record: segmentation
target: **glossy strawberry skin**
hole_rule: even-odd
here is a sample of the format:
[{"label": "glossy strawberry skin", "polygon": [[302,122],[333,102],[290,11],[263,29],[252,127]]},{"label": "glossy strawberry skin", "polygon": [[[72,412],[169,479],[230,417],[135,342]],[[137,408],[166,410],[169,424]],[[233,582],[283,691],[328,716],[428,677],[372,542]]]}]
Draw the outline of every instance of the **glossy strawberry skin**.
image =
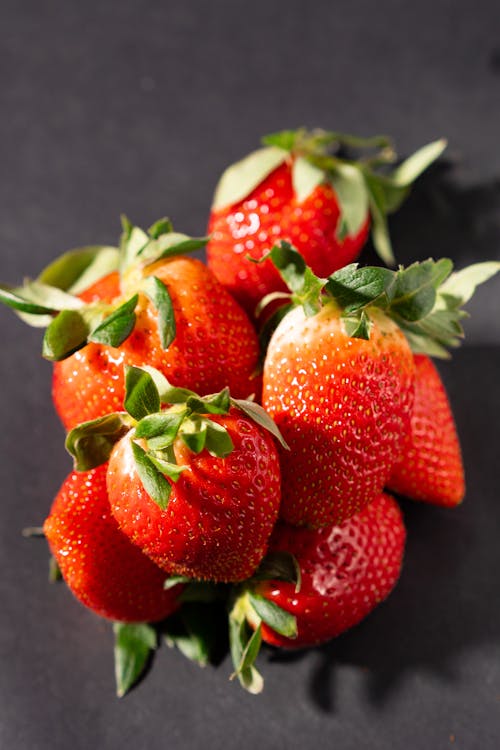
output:
[{"label": "glossy strawberry skin", "polygon": [[295,527],[282,523],[278,523],[270,543],[270,551],[287,551],[294,555],[301,569],[301,589],[296,593],[294,584],[280,581],[269,581],[259,584],[257,592],[297,618],[297,637],[293,639],[282,636],[263,623],[262,637],[268,644],[288,648],[299,648],[317,645],[339,635],[361,621],[390,594],[398,580],[402,565],[406,533],[401,513],[395,501],[389,495],[381,494],[366,508],[340,525],[316,530]]},{"label": "glossy strawberry skin", "polygon": [[181,586],[164,591],[165,573],[140,551],[120,530],[111,513],[106,490],[106,475],[107,465],[103,465],[91,471],[79,473],[74,472],[67,477],[53,503],[50,514],[44,523],[44,533],[66,583],[77,599],[100,616],[117,621],[130,622],[153,622],[163,619],[178,608],[177,598],[182,590]]},{"label": "glossy strawberry skin", "polygon": [[207,264],[217,278],[252,316],[259,301],[270,292],[287,290],[273,265],[268,260],[258,265],[247,258],[259,259],[279,241],[287,240],[297,248],[317,276],[324,277],[354,260],[359,254],[368,237],[369,217],[356,236],[347,235],[342,241],[336,236],[339,217],[339,206],[333,188],[326,184],[319,185],[303,202],[297,201],[292,184],[292,160],[290,159],[275,170],[242,201],[222,210],[212,211],[208,229],[211,238],[207,246]]},{"label": "glossy strawberry skin", "polygon": [[169,573],[222,582],[238,581],[250,577],[262,559],[278,514],[280,499],[280,478],[278,454],[273,439],[267,431],[259,428],[254,422],[236,410],[225,416],[213,416],[213,420],[226,427],[235,448],[226,458],[214,457],[205,450],[195,455],[178,439],[174,445],[177,463],[188,467],[173,486],[167,508],[163,510],[150,498],[140,481],[134,465],[130,441],[127,435],[116,445],[110,458],[107,483],[112,511],[122,530],[154,561]]},{"label": "glossy strawberry skin", "polygon": [[413,499],[446,507],[454,507],[462,501],[465,493],[464,471],[459,441],[451,408],[446,391],[438,371],[430,358],[424,355],[415,355],[416,374],[415,383],[415,396],[410,431],[404,444],[401,458],[394,467],[387,485],[393,491]]},{"label": "glossy strawberry skin", "polygon": [[296,308],[283,319],[271,339],[264,366],[263,383],[263,405],[278,426],[291,450],[282,454],[282,503],[280,516],[293,525],[326,526],[339,523],[359,511],[382,491],[401,449],[401,441],[409,428],[413,396],[414,365],[412,353],[401,330],[380,311],[371,311],[372,327],[370,340],[348,337],[338,308],[333,301],[326,303],[318,314],[306,319],[301,308]]},{"label": "glossy strawberry skin", "polygon": [[[113,348],[100,344],[90,343],[63,361],[55,363],[52,392],[55,406],[66,429],[114,411],[123,409],[124,390],[123,365],[149,365],[157,368],[175,385],[182,386],[202,394],[216,392],[228,385],[234,398],[243,398],[260,393],[260,380],[256,375],[259,353],[259,345],[253,326],[244,312],[200,261],[184,257],[177,257],[148,266],[148,275],[154,275],[166,284],[172,299],[177,329],[176,338],[166,350],[161,347],[157,325],[157,312],[142,293],[136,310],[137,320],[133,332],[119,348]],[[121,295],[119,274],[111,274],[81,295],[84,301],[112,301]]]}]

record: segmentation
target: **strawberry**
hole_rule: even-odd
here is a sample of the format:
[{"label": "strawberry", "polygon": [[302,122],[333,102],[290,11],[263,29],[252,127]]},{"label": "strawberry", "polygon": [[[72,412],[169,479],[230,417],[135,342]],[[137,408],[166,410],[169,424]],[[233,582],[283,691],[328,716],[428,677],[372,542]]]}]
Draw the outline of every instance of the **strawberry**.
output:
[{"label": "strawberry", "polygon": [[438,371],[432,361],[425,355],[415,355],[416,372],[415,383],[415,394],[410,431],[403,445],[403,453],[393,468],[387,486],[393,491],[411,498],[443,506],[454,507],[463,500],[465,489],[464,472],[459,441],[453,416],[447,394]]},{"label": "strawberry", "polygon": [[107,465],[103,465],[91,471],[80,473],[72,472],[64,482],[52,506],[50,514],[44,524],[44,533],[66,583],[77,599],[100,616],[123,622],[136,622],[157,621],[166,617],[178,607],[177,597],[182,592],[182,585],[164,591],[165,573],[142,553],[119,528],[111,513],[106,488],[106,475]]},{"label": "strawberry", "polygon": [[[80,448],[90,456],[91,465],[109,456],[107,486],[112,512],[123,532],[158,565],[172,575],[223,582],[242,580],[250,576],[261,561],[278,514],[280,499],[280,475],[277,451],[272,434],[279,435],[262,408],[254,403],[231,399],[228,390],[203,398],[185,389],[174,388],[156,371],[127,368],[127,414],[117,414],[77,428],[68,436],[68,446],[82,466]],[[159,412],[160,403],[173,405]]]},{"label": "strawberry", "polygon": [[[271,293],[286,290],[271,263],[253,264],[250,259],[261,259],[277,241],[286,240],[294,244],[317,276],[326,276],[357,258],[367,239],[371,222],[375,246],[386,262],[393,262],[385,215],[398,207],[406,195],[410,184],[445,148],[444,140],[429,144],[389,175],[380,173],[375,167],[396,158],[389,139],[382,137],[361,139],[334,133],[300,130],[278,133],[263,139],[265,146],[227,169],[222,176],[215,192],[208,230],[211,237],[207,247],[208,265],[221,282],[252,316],[261,298]],[[344,147],[360,149],[365,152],[359,162],[343,158],[337,152]],[[367,156],[366,149],[378,149],[378,153]]]},{"label": "strawberry", "polygon": [[[270,553],[288,553],[294,557],[300,570],[300,587],[291,582],[280,580],[261,581],[249,588],[245,605],[247,618],[254,629],[261,623],[262,639],[271,645],[288,648],[300,648],[317,645],[337,636],[358,623],[389,595],[400,576],[406,534],[402,516],[397,504],[388,494],[381,494],[366,508],[341,524],[315,530],[295,527],[281,522],[275,529],[270,542]],[[295,618],[295,635],[291,638],[273,629],[266,601]]]},{"label": "strawberry", "polygon": [[151,228],[149,235],[134,227],[126,225],[121,254],[113,257],[120,266],[120,273],[109,263],[105,267],[112,272],[103,275],[98,252],[94,254],[93,264],[97,266],[93,273],[85,270],[71,288],[71,294],[56,286],[67,281],[67,274],[79,264],[82,251],[68,254],[43,273],[39,281],[27,283],[21,290],[2,291],[0,299],[18,309],[31,323],[35,313],[47,326],[44,342],[44,355],[55,362],[52,391],[54,403],[64,425],[68,429],[83,421],[87,421],[122,408],[124,395],[123,365],[152,365],[164,372],[173,383],[207,394],[228,386],[237,398],[259,393],[259,379],[256,375],[259,356],[258,340],[249,318],[200,260],[177,254],[202,243],[173,232],[170,224],[159,222]]},{"label": "strawberry", "polygon": [[325,281],[315,277],[297,252],[285,243],[271,251],[271,257],[292,289],[292,301],[299,305],[285,315],[271,338],[264,365],[263,382],[263,405],[280,429],[291,451],[282,459],[282,495],[281,517],[289,523],[317,527],[337,524],[359,511],[382,492],[403,449],[403,440],[409,432],[412,411],[415,366],[410,344],[436,354],[446,353],[445,346],[456,345],[462,332],[459,323],[461,302],[465,300],[464,282],[471,288],[497,270],[496,264],[478,264],[450,277],[452,262],[446,259],[425,261],[397,271],[382,268],[349,266],[335,273]]}]

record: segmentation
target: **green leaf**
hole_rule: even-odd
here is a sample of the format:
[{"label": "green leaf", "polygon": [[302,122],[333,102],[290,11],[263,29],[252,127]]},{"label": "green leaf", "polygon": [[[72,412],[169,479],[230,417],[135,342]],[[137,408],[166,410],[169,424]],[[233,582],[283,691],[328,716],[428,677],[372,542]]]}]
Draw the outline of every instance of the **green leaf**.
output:
[{"label": "green leaf", "polygon": [[385,191],[380,185],[377,179],[372,178],[369,174],[365,174],[372,224],[371,230],[372,240],[376,251],[379,256],[388,266],[395,266],[395,261],[386,218],[387,208],[385,200]]},{"label": "green leaf", "polygon": [[351,264],[340,269],[330,276],[325,287],[328,294],[333,297],[339,306],[347,313],[354,312],[372,303],[387,291],[394,280],[394,272],[388,269],[380,267],[359,267],[355,264]]},{"label": "green leaf", "polygon": [[157,254],[150,262],[154,262],[163,259],[192,252],[201,249],[206,245],[210,238],[207,236],[193,238],[185,234],[172,232],[168,235],[163,235],[156,241],[156,248]]},{"label": "green leaf", "polygon": [[108,459],[114,446],[131,428],[131,423],[126,413],[114,413],[84,423],[72,429],[67,435],[65,444],[66,450],[75,458],[75,471],[87,471],[105,463]]},{"label": "green leaf", "polygon": [[352,338],[357,338],[366,340],[370,339],[371,323],[369,318],[364,310],[348,315],[343,315],[342,318],[347,335]]},{"label": "green leaf", "polygon": [[289,448],[277,426],[273,420],[263,407],[253,401],[238,399],[231,399],[231,403],[239,409],[261,427],[265,429],[275,437],[285,449],[290,449]]},{"label": "green leaf", "polygon": [[178,585],[187,584],[191,583],[193,579],[187,576],[179,575],[173,575],[166,579],[163,586],[164,590],[169,590],[173,588]]},{"label": "green leaf", "polygon": [[262,627],[260,622],[259,624],[247,642],[242,654],[240,663],[237,670],[238,674],[245,673],[253,667],[261,647],[262,639]]},{"label": "green leaf", "polygon": [[500,269],[500,262],[494,261],[482,262],[473,264],[459,271],[452,273],[446,281],[441,286],[439,290],[439,295],[450,295],[458,299],[461,305],[466,304],[471,298],[475,292],[477,286],[487,281],[495,275]]},{"label": "green leaf", "polygon": [[217,393],[203,397],[199,397],[195,395],[188,396],[186,403],[187,407],[194,412],[204,414],[227,414],[230,407],[230,397],[229,390],[227,387]]},{"label": "green leaf", "polygon": [[182,423],[186,415],[186,410],[178,411],[169,410],[168,410],[147,415],[140,420],[136,427],[135,434],[137,438],[144,438],[148,441],[149,447],[155,450],[163,449],[173,444]]},{"label": "green leaf", "polygon": [[401,269],[396,272],[393,286],[390,292],[390,311],[407,321],[413,322],[422,319],[433,309],[436,301],[436,291],[439,285],[450,274],[453,264],[449,259],[441,259],[436,262],[430,259],[419,263],[414,263],[405,269]]},{"label": "green leaf", "polygon": [[139,298],[137,293],[134,296],[114,310],[114,312],[102,320],[91,332],[88,336],[88,341],[90,341],[112,347],[119,347],[129,336],[133,331],[136,320],[135,309]]},{"label": "green leaf", "polygon": [[92,315],[96,316],[96,312],[85,309],[80,310],[63,310],[55,317],[46,330],[44,338],[42,351],[43,357],[51,361],[61,361],[86,345],[88,337],[93,326]]},{"label": "green leaf", "polygon": [[176,334],[176,324],[174,310],[170,295],[166,286],[161,280],[154,276],[150,276],[142,283],[142,288],[151,301],[158,313],[158,328],[161,344],[164,350],[168,348],[175,338]]},{"label": "green leaf", "polygon": [[165,234],[173,233],[173,225],[171,221],[168,217],[163,217],[155,222],[150,226],[148,230],[148,234],[155,239],[156,239]]},{"label": "green leaf", "polygon": [[263,678],[253,665],[243,668],[243,661],[248,647],[255,661],[255,646],[260,636],[256,636],[256,640],[249,648],[249,643],[255,635],[246,622],[246,618],[244,604],[244,597],[240,597],[236,601],[229,615],[229,638],[231,657],[234,669],[233,678],[237,676],[241,685],[252,694],[257,694],[263,691]]},{"label": "green leaf", "polygon": [[290,553],[283,551],[272,551],[267,553],[261,562],[257,571],[252,577],[252,580],[260,581],[263,580],[277,580],[284,581],[295,584],[295,590],[299,593],[301,586],[301,569],[296,557]]},{"label": "green leaf", "polygon": [[150,656],[156,647],[157,641],[155,630],[150,625],[144,624],[128,624],[115,622],[113,626],[115,638],[114,654],[115,660],[115,673],[117,693],[118,698],[124,696],[137,681],[143,672]]},{"label": "green leaf", "polygon": [[292,172],[292,180],[296,201],[300,203],[304,202],[313,192],[316,188],[325,181],[325,174],[323,170],[315,166],[309,161],[303,157],[298,157],[293,161]]},{"label": "green leaf", "polygon": [[157,389],[160,396],[160,400],[162,404],[185,404],[190,396],[196,397],[197,395],[193,391],[171,385],[165,376],[157,369],[147,365],[143,365],[140,369],[141,369],[150,375]]},{"label": "green leaf", "polygon": [[162,475],[166,476],[174,482],[177,482],[183,472],[188,467],[178,465],[177,463],[167,460],[157,453],[150,451],[148,451],[146,455],[154,466],[160,471]]},{"label": "green leaf", "polygon": [[288,287],[293,293],[293,301],[303,307],[306,316],[311,316],[317,313],[321,306],[320,297],[325,281],[315,276],[298,251],[289,242],[281,242],[272,248],[265,258],[270,258]]},{"label": "green leaf", "polygon": [[342,239],[348,235],[357,235],[367,220],[369,211],[369,196],[363,173],[359,168],[350,164],[340,163],[331,174],[329,180],[336,193],[339,202],[340,212],[337,234]]},{"label": "green leaf", "polygon": [[278,132],[266,135],[261,138],[261,142],[266,146],[271,146],[288,151],[292,151],[295,145],[297,138],[301,131],[293,130],[283,130]]},{"label": "green leaf", "polygon": [[253,152],[243,159],[229,167],[222,175],[216,189],[211,210],[218,211],[235,204],[247,197],[260,183],[288,158],[287,150],[274,146],[267,146]]},{"label": "green leaf", "polygon": [[218,457],[226,457],[233,451],[234,445],[230,436],[225,427],[207,418],[204,422],[206,429],[205,447],[211,455]]},{"label": "green leaf", "polygon": [[408,158],[393,171],[390,177],[392,183],[397,186],[408,186],[413,182],[435,161],[439,158],[448,145],[446,139],[440,139],[426,145],[418,150]]},{"label": "green leaf", "polygon": [[53,308],[45,305],[37,304],[19,294],[17,288],[0,285],[0,302],[13,309],[18,311],[35,315],[51,315],[58,311]]},{"label": "green leaf", "polygon": [[132,449],[134,457],[136,469],[144,488],[153,501],[163,510],[167,508],[172,488],[169,482],[157,468],[143,449],[136,443],[132,441]]},{"label": "green leaf", "polygon": [[164,626],[165,640],[168,646],[177,647],[182,654],[202,667],[207,665],[210,661],[215,648],[218,633],[216,613],[213,608],[203,604],[192,603],[184,605],[180,611],[168,618]]},{"label": "green leaf", "polygon": [[39,276],[38,281],[50,286],[58,288],[76,295],[89,287],[100,279],[117,270],[119,265],[119,250],[115,247],[103,245],[92,245],[68,251],[59,257],[43,270]]},{"label": "green leaf", "polygon": [[191,418],[190,420],[186,420],[180,433],[183,441],[193,453],[198,454],[205,448],[206,439],[207,437],[207,425],[205,420]]},{"label": "green leaf", "polygon": [[125,271],[137,262],[137,258],[143,253],[147,245],[151,242],[156,242],[148,234],[138,227],[132,225],[126,219],[127,223],[122,236],[120,252],[121,252],[120,262],[121,272]]},{"label": "green leaf", "polygon": [[278,633],[284,636],[292,639],[297,636],[297,625],[296,618],[288,612],[264,597],[249,591],[248,598],[251,605],[259,617],[270,627]]},{"label": "green leaf", "polygon": [[124,404],[126,410],[135,419],[139,421],[149,414],[154,414],[160,410],[160,395],[157,387],[150,373],[143,368],[131,366],[125,366],[125,380],[126,394]]}]

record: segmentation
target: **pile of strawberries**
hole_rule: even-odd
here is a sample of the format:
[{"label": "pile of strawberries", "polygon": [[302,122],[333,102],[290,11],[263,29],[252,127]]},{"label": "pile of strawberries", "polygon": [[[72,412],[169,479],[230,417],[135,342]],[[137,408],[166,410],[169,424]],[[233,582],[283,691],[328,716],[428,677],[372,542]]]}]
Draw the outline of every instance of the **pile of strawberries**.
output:
[{"label": "pile of strawberries", "polygon": [[[264,146],[224,172],[216,191],[206,238],[193,239],[175,231],[166,218],[144,231],[124,219],[120,247],[94,246],[66,253],[23,287],[0,287],[0,299],[30,324],[45,327],[43,355],[54,363],[52,401],[68,433],[65,445],[74,458],[74,471],[65,479],[42,529],[58,570],[76,598],[99,615],[114,621],[117,689],[122,696],[139,677],[161,634],[200,664],[208,662],[223,607],[235,675],[249,692],[260,692],[264,681],[254,665],[262,640],[279,648],[303,648],[327,641],[360,621],[391,592],[400,574],[406,537],[402,513],[388,491],[450,508],[460,503],[466,490],[459,443],[445,389],[429,356],[444,356],[462,337],[462,308],[477,287],[499,270],[499,263],[480,263],[453,274],[449,259],[430,260],[395,270],[386,217],[402,203],[413,180],[443,152],[444,142],[431,143],[399,165],[388,138],[361,139],[335,133],[298,130],[279,133],[265,139]],[[388,266],[365,266],[355,263],[371,231],[374,245]],[[188,255],[207,244],[207,265]]]}]

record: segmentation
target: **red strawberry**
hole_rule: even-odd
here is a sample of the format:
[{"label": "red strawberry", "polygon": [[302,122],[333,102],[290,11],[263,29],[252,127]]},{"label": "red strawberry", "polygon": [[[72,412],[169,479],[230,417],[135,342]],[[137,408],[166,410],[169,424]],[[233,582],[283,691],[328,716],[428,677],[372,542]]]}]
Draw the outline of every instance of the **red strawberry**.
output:
[{"label": "red strawberry", "polygon": [[290,448],[282,463],[283,496],[281,517],[289,523],[317,527],[338,523],[358,512],[381,492],[389,476],[403,436],[409,428],[413,393],[414,364],[411,351],[404,335],[397,325],[380,311],[374,310],[369,313],[371,327],[369,340],[349,337],[339,307],[332,299],[313,317],[306,317],[301,307],[288,313],[275,332],[270,342],[264,368],[263,405],[278,426]]},{"label": "red strawberry", "polygon": [[204,245],[204,240],[192,240],[173,231],[167,220],[158,222],[147,233],[126,223],[121,248],[98,248],[67,253],[47,268],[35,282],[28,282],[19,290],[0,289],[0,300],[19,311],[27,322],[47,326],[44,341],[44,356],[54,362],[53,397],[56,408],[66,428],[122,408],[124,395],[123,365],[148,365],[158,367],[173,383],[207,394],[228,386],[235,397],[259,396],[260,382],[256,374],[259,358],[259,341],[248,317],[207,268],[197,259],[182,257],[180,253]]},{"label": "red strawberry", "polygon": [[433,362],[426,355],[416,355],[415,396],[410,431],[404,445],[402,456],[393,469],[387,484],[393,491],[414,499],[439,505],[451,507],[461,503],[465,492],[464,472],[459,441],[451,409],[444,385]]},{"label": "red strawberry", "polygon": [[52,506],[50,514],[44,525],[45,535],[66,583],[78,600],[101,616],[119,621],[130,622],[158,621],[166,617],[178,607],[177,598],[182,589],[181,585],[164,591],[165,573],[142,553],[119,528],[111,513],[106,490],[106,464],[88,472],[70,474],[63,484]]},{"label": "red strawberry", "polygon": [[[127,371],[127,407],[130,415],[115,415],[77,428],[69,435],[68,446],[77,457],[80,465],[79,448],[90,453],[92,463],[105,442],[103,457],[110,455],[107,479],[109,498],[113,514],[123,532],[158,565],[171,574],[223,582],[243,580],[252,574],[263,556],[278,514],[280,499],[280,477],[278,455],[271,432],[277,435],[276,429],[263,410],[255,404],[231,399],[227,390],[202,399],[185,389],[172,388],[157,372],[154,376],[158,387],[148,371],[130,367]],[[160,401],[175,405],[158,412]],[[96,431],[95,453],[92,443],[94,427]],[[127,426],[133,429],[121,437]]]},{"label": "red strawberry", "polygon": [[[300,590],[292,583],[284,581],[263,581],[252,588],[253,602],[262,612],[262,597],[296,618],[296,638],[283,636],[263,621],[262,626],[262,639],[270,644],[288,648],[300,648],[320,644],[340,634],[358,623],[389,595],[400,576],[406,535],[401,513],[397,504],[389,495],[381,494],[364,510],[339,525],[316,530],[295,527],[282,523],[278,524],[271,538],[270,552],[285,552],[294,556],[300,569]],[[258,626],[260,619],[250,600],[247,604],[247,616],[253,627]]]},{"label": "red strawberry", "polygon": [[271,338],[264,365],[263,405],[276,422],[291,450],[282,463],[282,518],[290,523],[315,527],[338,523],[359,511],[381,492],[402,452],[404,439],[410,430],[415,365],[408,341],[421,350],[442,354],[445,346],[456,345],[462,333],[460,303],[470,297],[476,285],[498,270],[495,264],[478,264],[451,276],[452,262],[446,259],[436,262],[429,260],[394,272],[387,269],[350,266],[337,272],[325,281],[315,277],[297,252],[285,243],[271,251],[271,257],[292,289],[292,300],[301,305],[284,316]]},{"label": "red strawberry", "polygon": [[371,215],[375,230],[374,241],[383,258],[391,262],[392,256],[384,214],[396,209],[406,195],[409,183],[443,151],[444,142],[433,143],[413,157],[410,171],[405,164],[391,176],[381,176],[371,168],[368,161],[357,162],[329,155],[328,151],[347,145],[364,148],[379,148],[382,162],[395,156],[389,141],[385,138],[361,139],[318,131],[310,133],[300,130],[276,134],[263,139],[267,145],[226,170],[217,187],[208,228],[211,238],[207,246],[208,265],[217,277],[250,314],[254,314],[258,302],[267,294],[286,289],[269,261],[256,266],[248,258],[261,259],[279,240],[286,240],[294,244],[317,276],[326,276],[357,258],[367,239]]},{"label": "red strawberry", "polygon": [[[196,258],[172,257],[147,267],[145,277],[155,277],[165,284],[171,299],[176,323],[176,337],[166,349],[162,344],[158,330],[158,314],[152,303],[145,295],[141,295],[135,311],[136,319],[134,329],[127,339],[117,347],[91,342],[69,357],[54,364],[53,397],[56,408],[66,428],[122,408],[124,395],[123,365],[151,365],[163,372],[173,383],[205,394],[217,391],[227,384],[236,397],[245,397],[260,392],[259,379],[256,375],[259,352],[256,334],[246,315],[205,266]],[[101,292],[103,285],[106,296],[112,292],[113,279],[100,282],[84,294],[87,299]],[[118,285],[118,276],[114,275],[117,298],[122,299]]]}]

